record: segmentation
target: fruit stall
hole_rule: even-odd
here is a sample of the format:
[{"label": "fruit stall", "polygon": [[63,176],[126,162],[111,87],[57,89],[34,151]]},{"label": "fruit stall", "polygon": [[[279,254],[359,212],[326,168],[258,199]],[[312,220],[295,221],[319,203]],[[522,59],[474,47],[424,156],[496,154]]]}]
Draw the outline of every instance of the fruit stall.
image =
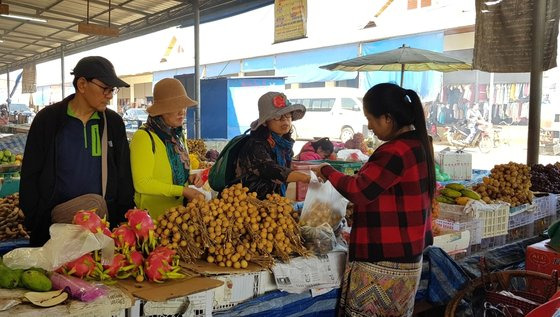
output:
[{"label": "fruit stall", "polygon": [[[259,312],[259,316],[287,314],[304,304],[310,314],[333,314],[346,262],[347,243],[352,223],[352,204],[341,197],[322,196],[304,184],[297,184],[285,198],[275,194],[261,200],[239,184],[225,189],[219,197],[211,192],[206,200],[197,200],[169,209],[157,219],[152,219],[145,210],[131,209],[126,214],[127,221],[110,230],[110,224],[91,210],[76,211],[72,224],[56,224],[51,227],[51,239],[41,248],[27,248],[28,234],[23,224],[24,215],[19,206],[17,190],[10,187],[10,180],[17,182],[21,156],[2,151],[5,191],[0,191],[0,279],[0,314],[35,315],[149,316],[157,315],[213,316]],[[556,219],[560,189],[560,164],[530,166],[515,163],[499,164],[489,171],[464,171],[469,162],[464,155],[438,155],[437,173],[439,188],[432,204],[432,225],[436,249],[458,261],[502,245],[532,237],[541,233]],[[219,154],[202,140],[189,140],[191,166],[198,171],[208,169]],[[353,175],[363,164],[357,153],[346,160],[294,162],[294,169],[304,171],[325,161],[346,175]],[[356,150],[364,152],[362,139],[360,145],[348,143]],[[424,256],[428,261],[434,249],[430,248]],[[424,289],[420,293],[429,298],[430,291]]]}]

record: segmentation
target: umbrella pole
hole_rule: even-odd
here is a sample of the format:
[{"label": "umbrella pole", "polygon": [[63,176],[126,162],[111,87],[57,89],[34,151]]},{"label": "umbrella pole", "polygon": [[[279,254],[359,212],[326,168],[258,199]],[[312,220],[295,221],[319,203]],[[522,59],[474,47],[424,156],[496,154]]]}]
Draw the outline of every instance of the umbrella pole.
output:
[{"label": "umbrella pole", "polygon": [[403,87],[404,75],[405,65],[403,64],[401,64],[401,79],[400,86]]}]

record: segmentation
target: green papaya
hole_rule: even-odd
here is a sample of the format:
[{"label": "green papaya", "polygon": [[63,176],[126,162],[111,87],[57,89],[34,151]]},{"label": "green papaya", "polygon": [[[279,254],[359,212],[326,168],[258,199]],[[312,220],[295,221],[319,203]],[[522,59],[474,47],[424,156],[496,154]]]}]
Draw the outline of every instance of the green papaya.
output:
[{"label": "green papaya", "polygon": [[465,187],[463,184],[455,183],[450,183],[446,185],[445,188],[448,188],[456,191],[460,191],[466,188]]},{"label": "green papaya", "polygon": [[463,196],[471,198],[476,200],[480,200],[481,198],[480,194],[472,190],[468,189],[464,189],[460,191],[462,195]]},{"label": "green papaya", "polygon": [[445,188],[440,191],[442,195],[444,195],[451,198],[456,198],[462,196],[461,192],[449,188]]},{"label": "green papaya", "polygon": [[52,283],[48,277],[43,273],[36,270],[27,270],[23,272],[21,280],[24,287],[30,290],[35,291],[43,292],[48,291],[52,289]]}]

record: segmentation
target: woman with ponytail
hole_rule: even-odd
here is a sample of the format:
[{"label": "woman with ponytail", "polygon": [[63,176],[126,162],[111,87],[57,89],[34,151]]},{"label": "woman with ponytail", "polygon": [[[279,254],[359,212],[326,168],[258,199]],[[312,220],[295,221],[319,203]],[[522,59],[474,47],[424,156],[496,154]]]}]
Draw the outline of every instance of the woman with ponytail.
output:
[{"label": "woman with ponytail", "polygon": [[358,173],[352,176],[347,176],[337,171],[326,163],[315,169],[319,176],[330,181],[337,190],[350,201],[354,203],[353,226],[350,237],[349,258],[343,281],[339,310],[340,316],[412,316],[415,294],[420,280],[423,250],[432,243],[431,222],[431,203],[435,189],[435,170],[432,146],[428,137],[422,104],[417,94],[394,84],[384,83],[372,87],[363,98],[363,109],[369,128],[380,140],[385,141],[371,156]]}]

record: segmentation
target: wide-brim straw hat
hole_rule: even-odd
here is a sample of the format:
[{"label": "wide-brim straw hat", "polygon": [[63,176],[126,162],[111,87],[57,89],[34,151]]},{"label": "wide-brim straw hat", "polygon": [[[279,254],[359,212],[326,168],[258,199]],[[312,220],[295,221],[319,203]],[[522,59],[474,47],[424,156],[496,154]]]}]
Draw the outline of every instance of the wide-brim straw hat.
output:
[{"label": "wide-brim straw hat", "polygon": [[298,104],[291,104],[285,95],[279,92],[268,92],[261,96],[258,102],[259,118],[251,123],[251,130],[255,130],[264,123],[272,118],[281,116],[288,113],[292,113],[292,121],[298,120],[304,117],[306,110],[305,106]]},{"label": "wide-brim straw hat", "polygon": [[152,105],[146,109],[150,116],[156,116],[167,113],[177,112],[189,107],[197,105],[199,103],[189,98],[183,85],[179,80],[172,78],[164,78],[156,83],[154,87],[153,94],[154,100]]}]

